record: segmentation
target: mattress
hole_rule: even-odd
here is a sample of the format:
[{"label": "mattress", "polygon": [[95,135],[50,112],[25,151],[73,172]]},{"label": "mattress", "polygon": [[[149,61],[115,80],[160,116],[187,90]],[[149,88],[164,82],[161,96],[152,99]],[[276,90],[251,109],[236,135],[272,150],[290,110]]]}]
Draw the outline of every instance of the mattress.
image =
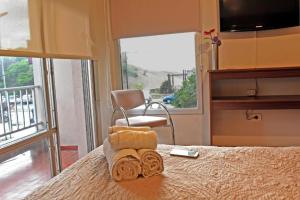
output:
[{"label": "mattress", "polygon": [[233,199],[300,199],[300,147],[273,148],[253,147],[237,147],[233,148],[219,147],[198,147],[200,156],[196,159],[169,156],[169,152],[174,146],[160,145],[157,150],[162,154],[164,160],[165,170],[162,175],[149,178],[141,178],[132,181],[116,182],[111,179],[108,170],[108,166],[101,146],[93,151],[31,194],[25,199],[36,200],[50,199],[63,200],[71,200],[82,199],[86,200],[101,199],[127,199],[131,200],[140,199]]}]

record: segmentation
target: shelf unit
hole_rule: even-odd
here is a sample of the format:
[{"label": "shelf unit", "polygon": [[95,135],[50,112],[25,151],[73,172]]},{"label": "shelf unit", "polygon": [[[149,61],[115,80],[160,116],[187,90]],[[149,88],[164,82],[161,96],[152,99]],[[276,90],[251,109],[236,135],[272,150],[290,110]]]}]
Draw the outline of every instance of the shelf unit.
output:
[{"label": "shelf unit", "polygon": [[216,84],[220,84],[219,82],[223,80],[248,79],[290,78],[296,77],[300,77],[300,67],[286,67],[282,68],[270,68],[248,69],[228,69],[212,71],[208,71],[209,73],[210,85],[210,107],[211,115],[210,119],[211,127],[211,142],[214,146],[213,137],[213,117],[214,113],[218,110],[265,110],[288,109],[300,109],[300,95],[280,95],[258,96],[240,96],[236,95],[226,96],[219,96],[213,94],[213,90]]},{"label": "shelf unit", "polygon": [[246,69],[233,69],[213,70],[209,70],[210,77],[211,81],[219,80],[232,79],[242,79],[263,78],[281,78],[296,77],[300,77],[300,67],[285,67],[281,68],[266,68]]},{"label": "shelf unit", "polygon": [[300,95],[278,95],[274,96],[257,96],[253,97],[237,96],[216,97],[212,97],[212,106],[214,110],[247,110],[251,109],[262,110],[285,109],[300,109]]}]

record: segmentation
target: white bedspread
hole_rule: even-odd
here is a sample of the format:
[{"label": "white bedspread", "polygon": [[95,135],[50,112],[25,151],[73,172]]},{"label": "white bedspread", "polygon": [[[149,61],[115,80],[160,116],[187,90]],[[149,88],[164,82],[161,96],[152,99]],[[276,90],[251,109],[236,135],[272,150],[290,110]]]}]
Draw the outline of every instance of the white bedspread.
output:
[{"label": "white bedspread", "polygon": [[229,199],[300,199],[300,147],[276,148],[261,148],[245,147],[229,148],[207,147],[198,147],[200,154],[199,159],[190,159],[178,157],[172,157],[168,154],[172,146],[160,145],[159,150],[163,157],[165,168],[163,175],[146,179],[142,178],[133,181],[121,182],[114,182],[109,175],[107,163],[103,154],[101,147],[92,152],[30,195],[26,199],[38,200],[49,199],[75,200],[78,199],[88,200],[99,199],[127,199],[131,200],[138,199]]}]

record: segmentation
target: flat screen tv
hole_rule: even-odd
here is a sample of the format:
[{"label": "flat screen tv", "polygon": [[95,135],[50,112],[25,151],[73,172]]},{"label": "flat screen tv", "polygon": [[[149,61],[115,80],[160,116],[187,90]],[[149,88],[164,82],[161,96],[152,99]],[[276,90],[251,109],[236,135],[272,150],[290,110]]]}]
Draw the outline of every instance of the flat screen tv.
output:
[{"label": "flat screen tv", "polygon": [[299,24],[299,0],[219,0],[220,10],[220,28],[221,32],[231,32],[254,31],[272,29],[276,29],[280,28],[298,26]]}]

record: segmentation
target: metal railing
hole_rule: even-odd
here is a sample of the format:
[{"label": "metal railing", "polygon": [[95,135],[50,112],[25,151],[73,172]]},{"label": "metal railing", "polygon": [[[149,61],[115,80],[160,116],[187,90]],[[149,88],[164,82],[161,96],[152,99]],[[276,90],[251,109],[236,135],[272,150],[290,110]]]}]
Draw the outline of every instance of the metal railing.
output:
[{"label": "metal railing", "polygon": [[36,100],[37,100],[36,90],[41,88],[38,86],[24,86],[22,87],[16,87],[10,88],[0,89],[0,140],[7,140],[12,138],[12,134],[31,128],[36,127],[44,123],[39,122],[37,110],[37,104]]}]

